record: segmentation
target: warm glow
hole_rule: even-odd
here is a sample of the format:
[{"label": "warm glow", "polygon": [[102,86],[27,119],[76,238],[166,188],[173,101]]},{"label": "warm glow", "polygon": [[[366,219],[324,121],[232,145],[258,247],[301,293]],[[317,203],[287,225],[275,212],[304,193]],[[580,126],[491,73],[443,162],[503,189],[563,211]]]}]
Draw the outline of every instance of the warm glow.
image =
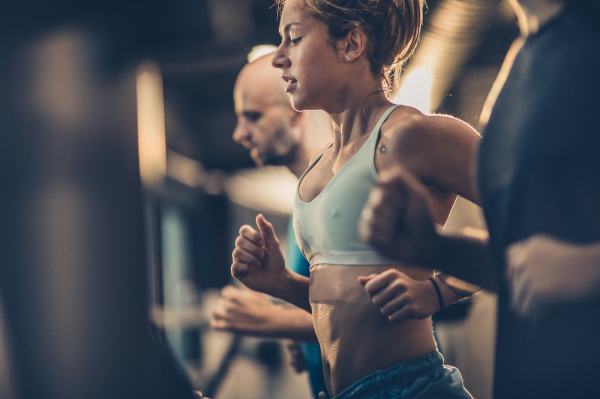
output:
[{"label": "warm glow", "polygon": [[176,152],[172,151],[168,151],[168,176],[190,187],[194,188],[207,187],[210,177],[203,168],[201,163]]},{"label": "warm glow", "polygon": [[423,112],[427,113],[431,111],[432,104],[433,74],[432,69],[424,66],[420,66],[409,69],[404,77],[396,95],[394,97],[393,102],[414,107]]},{"label": "warm glow", "polygon": [[428,23],[410,63],[400,83],[400,87],[396,95],[392,97],[393,102],[410,105],[424,112],[433,112],[439,108],[456,78],[460,76],[470,56],[481,40],[490,20],[496,15],[497,1],[465,0],[444,0],[428,18]]},{"label": "warm glow", "polygon": [[142,181],[145,186],[154,186],[162,181],[166,173],[166,147],[165,116],[163,90],[161,74],[157,65],[153,63],[144,63],[139,67],[137,75],[137,106],[138,128],[138,143],[140,170]]},{"label": "warm glow", "polygon": [[286,215],[291,213],[297,184],[297,180],[285,167],[263,167],[265,168],[247,170],[239,172],[234,175],[227,180],[225,187],[228,196],[232,202],[244,207],[261,211]]}]

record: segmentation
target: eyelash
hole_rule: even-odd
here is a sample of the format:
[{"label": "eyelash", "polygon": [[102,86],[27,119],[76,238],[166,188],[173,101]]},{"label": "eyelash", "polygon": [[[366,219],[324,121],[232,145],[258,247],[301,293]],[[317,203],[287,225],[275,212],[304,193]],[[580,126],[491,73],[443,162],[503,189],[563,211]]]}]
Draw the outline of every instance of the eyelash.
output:
[{"label": "eyelash", "polygon": [[245,118],[251,122],[255,122],[259,120],[262,116],[262,114],[257,112],[247,112],[249,113],[245,113]]},{"label": "eyelash", "polygon": [[302,36],[300,36],[293,38],[286,36],[287,37],[282,37],[281,41],[284,46],[290,46],[290,45],[294,46],[300,43]]}]

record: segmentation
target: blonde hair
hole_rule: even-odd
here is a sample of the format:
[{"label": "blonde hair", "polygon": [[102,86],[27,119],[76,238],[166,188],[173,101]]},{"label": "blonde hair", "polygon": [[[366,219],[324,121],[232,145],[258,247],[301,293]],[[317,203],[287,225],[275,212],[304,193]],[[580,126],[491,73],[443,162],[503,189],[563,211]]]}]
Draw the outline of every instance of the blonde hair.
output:
[{"label": "blonde hair", "polygon": [[[353,29],[360,26],[368,37],[367,55],[372,73],[381,76],[390,87],[399,75],[403,66],[413,53],[419,41],[424,12],[424,0],[303,0],[305,9],[310,15],[324,23],[327,27],[330,37],[334,40],[338,40],[346,36]],[[280,11],[285,4],[286,0],[275,0]]]}]

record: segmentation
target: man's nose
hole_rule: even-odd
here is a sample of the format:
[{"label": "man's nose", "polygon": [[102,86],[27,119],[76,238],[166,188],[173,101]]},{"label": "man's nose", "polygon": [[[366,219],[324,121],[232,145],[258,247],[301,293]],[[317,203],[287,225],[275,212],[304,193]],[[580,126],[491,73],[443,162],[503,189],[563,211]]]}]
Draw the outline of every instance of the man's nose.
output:
[{"label": "man's nose", "polygon": [[251,131],[243,124],[238,124],[235,129],[232,136],[234,141],[245,146],[249,145],[249,144],[251,140]]}]

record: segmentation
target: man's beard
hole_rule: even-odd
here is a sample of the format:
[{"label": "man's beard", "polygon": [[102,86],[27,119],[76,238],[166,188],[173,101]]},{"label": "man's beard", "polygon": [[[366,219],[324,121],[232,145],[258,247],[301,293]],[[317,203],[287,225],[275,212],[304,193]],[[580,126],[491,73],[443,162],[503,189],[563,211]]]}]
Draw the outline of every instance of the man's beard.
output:
[{"label": "man's beard", "polygon": [[282,166],[286,166],[290,164],[294,160],[295,156],[294,152],[291,151],[286,154],[282,154],[268,153],[263,156],[263,162],[265,165]]},{"label": "man's beard", "polygon": [[272,166],[289,166],[295,159],[297,155],[297,146],[293,146],[290,150],[283,154],[279,154],[273,151],[268,151],[264,153],[259,153],[259,151],[255,149],[252,149],[250,155],[258,167],[271,165]]}]

